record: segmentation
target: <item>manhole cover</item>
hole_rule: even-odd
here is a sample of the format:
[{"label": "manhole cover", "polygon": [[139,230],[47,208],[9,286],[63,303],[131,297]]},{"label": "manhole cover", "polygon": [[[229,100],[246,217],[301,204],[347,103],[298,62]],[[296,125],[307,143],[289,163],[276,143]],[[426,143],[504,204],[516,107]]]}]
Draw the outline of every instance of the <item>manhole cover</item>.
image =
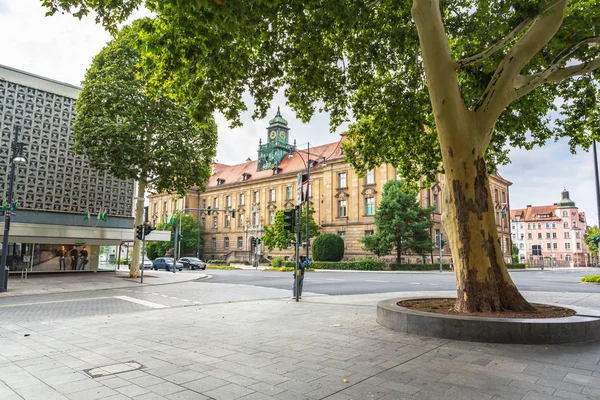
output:
[{"label": "manhole cover", "polygon": [[128,372],[144,368],[143,365],[134,361],[130,361],[128,362],[108,365],[106,366],[88,369],[84,370],[91,378],[96,378]]}]

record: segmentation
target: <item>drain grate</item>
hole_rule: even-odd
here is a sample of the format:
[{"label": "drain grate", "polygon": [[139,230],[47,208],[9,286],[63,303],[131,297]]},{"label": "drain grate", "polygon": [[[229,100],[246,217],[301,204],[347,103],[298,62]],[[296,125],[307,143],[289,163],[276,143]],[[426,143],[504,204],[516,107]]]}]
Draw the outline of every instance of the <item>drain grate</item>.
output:
[{"label": "drain grate", "polygon": [[106,376],[118,374],[138,370],[144,368],[143,364],[133,361],[129,361],[123,363],[113,364],[101,367],[92,368],[84,370],[84,372],[93,378],[98,378]]}]

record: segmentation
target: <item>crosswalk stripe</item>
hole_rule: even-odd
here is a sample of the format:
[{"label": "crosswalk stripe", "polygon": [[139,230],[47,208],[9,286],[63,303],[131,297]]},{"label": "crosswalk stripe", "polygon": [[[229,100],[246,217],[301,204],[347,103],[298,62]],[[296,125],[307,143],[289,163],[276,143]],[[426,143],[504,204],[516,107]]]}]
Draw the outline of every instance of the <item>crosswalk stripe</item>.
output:
[{"label": "crosswalk stripe", "polygon": [[164,305],[143,300],[126,296],[114,296],[115,298],[123,300],[153,308],[168,308],[169,306]]}]

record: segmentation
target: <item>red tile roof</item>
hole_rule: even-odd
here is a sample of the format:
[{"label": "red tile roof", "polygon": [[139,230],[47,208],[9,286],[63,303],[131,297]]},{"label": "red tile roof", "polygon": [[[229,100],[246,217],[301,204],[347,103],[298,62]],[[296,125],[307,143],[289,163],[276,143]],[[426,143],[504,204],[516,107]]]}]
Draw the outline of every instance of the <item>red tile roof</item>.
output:
[{"label": "red tile roof", "polygon": [[[555,211],[557,207],[556,205],[546,205],[544,206],[529,206],[524,209],[517,209],[511,210],[510,215],[512,221],[516,220],[516,216],[520,216],[520,221],[560,221],[561,219],[557,217]],[[538,215],[552,215],[549,217],[538,217]]]},{"label": "red tile roof", "polygon": [[[223,180],[222,185],[243,182],[243,175],[248,173],[249,177],[246,181],[253,181],[273,176],[273,170],[269,169],[261,171],[257,171],[257,160],[235,165],[229,165],[214,163],[215,171],[207,183],[206,187],[209,188],[218,186],[218,180]],[[338,159],[343,157],[340,145],[343,138],[339,141],[309,148],[311,161],[319,161],[317,165],[310,168],[319,168],[321,165],[320,161],[324,159],[328,161]],[[279,174],[298,173],[306,170],[306,163],[308,155],[304,150],[295,153],[292,159],[285,155],[278,165],[280,169]]]}]

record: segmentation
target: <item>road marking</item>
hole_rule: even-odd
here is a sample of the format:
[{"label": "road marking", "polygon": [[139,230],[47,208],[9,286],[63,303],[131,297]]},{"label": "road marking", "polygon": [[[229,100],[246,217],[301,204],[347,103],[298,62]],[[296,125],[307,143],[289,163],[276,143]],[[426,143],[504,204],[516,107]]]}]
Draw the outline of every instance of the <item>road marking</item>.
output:
[{"label": "road marking", "polygon": [[367,282],[383,283],[389,283],[389,281],[375,280],[364,280]]},{"label": "road marking", "polygon": [[427,284],[430,286],[438,286],[438,284]]},{"label": "road marking", "polygon": [[413,285],[421,285],[421,283],[417,283],[414,282],[409,284]]},{"label": "road marking", "polygon": [[109,299],[113,297],[94,297],[92,298],[82,298],[62,300],[40,302],[20,303],[16,304],[0,305],[0,308],[14,307],[23,306],[30,306],[44,304],[50,304],[70,302],[83,301],[89,301],[103,299]]},{"label": "road marking", "polygon": [[168,306],[143,300],[134,298],[127,296],[113,296],[116,298],[127,301],[153,308],[168,308]]},{"label": "road marking", "polygon": [[347,281],[344,279],[325,279],[328,281]]}]

